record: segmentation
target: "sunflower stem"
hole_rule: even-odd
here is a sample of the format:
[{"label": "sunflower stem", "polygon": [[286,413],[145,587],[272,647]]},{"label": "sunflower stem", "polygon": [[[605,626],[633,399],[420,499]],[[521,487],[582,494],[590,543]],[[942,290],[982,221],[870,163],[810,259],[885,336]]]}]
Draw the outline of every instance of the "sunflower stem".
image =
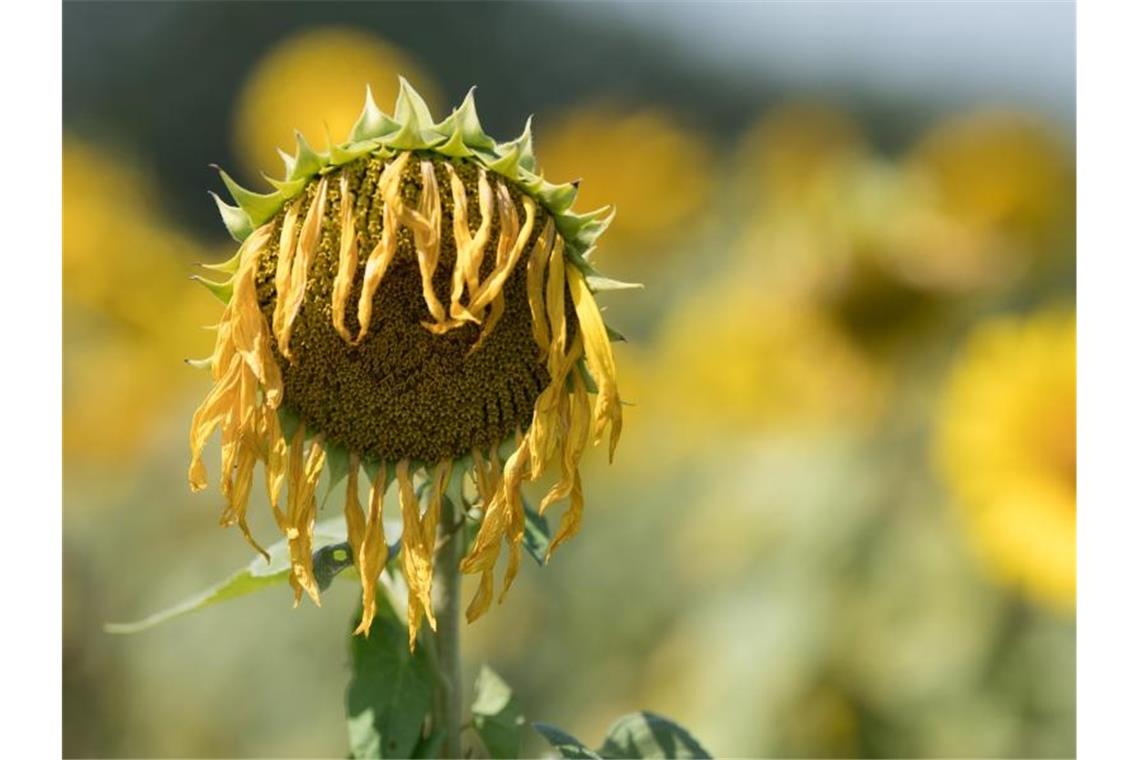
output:
[{"label": "sunflower stem", "polygon": [[436,714],[440,727],[447,731],[440,757],[462,758],[460,741],[463,708],[462,677],[460,650],[460,577],[459,566],[462,553],[462,533],[454,529],[457,510],[451,498],[443,497],[441,505],[439,540],[435,564],[436,648],[439,675],[437,683]]}]

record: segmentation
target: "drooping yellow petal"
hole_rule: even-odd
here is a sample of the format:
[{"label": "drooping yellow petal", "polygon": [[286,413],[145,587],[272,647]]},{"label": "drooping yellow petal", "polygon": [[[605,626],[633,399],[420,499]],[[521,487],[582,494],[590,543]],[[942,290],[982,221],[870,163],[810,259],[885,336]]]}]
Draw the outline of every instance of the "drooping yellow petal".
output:
[{"label": "drooping yellow petal", "polygon": [[322,177],[317,187],[316,196],[308,210],[300,232],[295,256],[291,268],[288,289],[284,297],[278,292],[278,300],[284,300],[284,312],[280,329],[275,331],[280,352],[287,358],[291,358],[289,344],[294,323],[304,300],[309,268],[317,253],[327,197],[328,177]]},{"label": "drooping yellow petal", "polygon": [[[525,527],[525,520],[521,498],[520,486],[527,472],[530,448],[528,435],[518,436],[516,449],[507,460],[498,487],[490,501],[485,505],[482,525],[470,550],[459,566],[464,573],[482,572],[479,590],[467,609],[467,621],[474,621],[486,611],[493,593],[493,580],[490,575],[494,568],[504,539],[508,542],[512,558],[520,547]],[[517,567],[517,560],[511,559],[505,576],[503,594],[510,587]]]},{"label": "drooping yellow petal", "polygon": [[[453,203],[452,222],[456,259],[453,270],[449,308],[448,312],[453,325],[465,321],[478,321],[461,302],[466,283],[475,241],[470,232],[468,215],[466,190],[454,167],[449,163],[445,165],[448,170]],[[489,235],[491,219],[489,215],[483,215],[476,235],[482,237],[484,246]]]},{"label": "drooping yellow petal", "polygon": [[608,335],[599,310],[582,273],[575,266],[567,267],[567,277],[579,324],[579,329],[584,339],[584,346],[587,364],[599,388],[595,409],[595,445],[599,442],[607,423],[610,427],[609,457],[611,462],[620,436],[622,421],[621,401],[616,382],[616,368]]},{"label": "drooping yellow petal", "polygon": [[546,318],[549,323],[550,331],[549,348],[547,356],[547,368],[552,377],[559,370],[566,344],[567,327],[565,309],[565,273],[564,242],[560,234],[555,240],[549,256],[545,292],[545,300]]},{"label": "drooping yellow petal", "polygon": [[246,514],[254,473],[254,468],[259,457],[258,447],[251,432],[241,445],[237,460],[232,493],[228,497],[228,503],[220,519],[220,524],[225,527],[237,525],[247,543],[268,561],[270,560],[269,554],[253,537],[248,525]]},{"label": "drooping yellow petal", "polygon": [[517,226],[517,215],[514,204],[504,186],[500,183],[498,187],[498,206],[500,218],[500,235],[495,268],[485,281],[481,283],[472,298],[469,308],[472,313],[478,315],[498,296],[520,257],[532,233],[536,214],[536,204],[529,196],[523,195],[522,202],[525,213],[525,220],[520,231]]},{"label": "drooping yellow petal", "polygon": [[345,324],[346,308],[356,271],[358,258],[353,201],[349,187],[347,174],[342,174],[340,182],[340,201],[341,205],[340,228],[340,243],[337,273],[334,280],[331,305],[333,326],[344,340],[351,343],[353,339]]},{"label": "drooping yellow petal", "polygon": [[479,167],[478,194],[480,218],[480,225],[473,239],[466,273],[467,285],[469,294],[474,295],[480,283],[482,264],[487,244],[490,238],[495,210],[494,193],[485,168]]},{"label": "drooping yellow petal", "polygon": [[275,336],[281,335],[285,317],[285,301],[288,295],[297,237],[297,223],[301,206],[301,198],[288,205],[283,221],[279,240],[278,255],[275,273],[275,292],[277,296],[274,307],[272,327]]},{"label": "drooping yellow petal", "polygon": [[282,432],[276,410],[265,408],[262,412],[260,436],[266,448],[264,469],[267,494],[272,511],[279,528],[284,533],[287,529],[287,518],[280,508],[280,494],[288,472],[289,460],[288,443]]},{"label": "drooping yellow petal", "polygon": [[551,254],[555,230],[553,218],[549,218],[539,240],[532,249],[527,263],[527,291],[532,320],[533,335],[540,350],[540,361],[544,361],[550,346],[550,329],[548,325],[545,307],[544,287],[547,264]]},{"label": "drooping yellow petal", "polygon": [[423,219],[411,224],[419,268],[424,299],[433,318],[437,324],[445,322],[447,313],[434,290],[433,278],[439,262],[441,235],[442,215],[440,194],[433,164],[429,161],[422,161],[420,165],[422,184],[422,190],[417,214]]},{"label": "drooping yellow petal", "polygon": [[397,251],[402,204],[399,194],[399,186],[402,175],[411,154],[403,151],[398,157],[386,165],[377,183],[377,191],[384,203],[381,238],[369,255],[366,263],[358,309],[359,332],[353,343],[358,345],[366,335],[372,319],[374,296]]},{"label": "drooping yellow petal", "polygon": [[589,440],[591,413],[587,391],[581,374],[576,368],[572,375],[572,393],[567,400],[568,428],[562,443],[562,477],[545,495],[539,506],[539,513],[543,514],[551,504],[569,496],[570,503],[560,522],[559,528],[547,551],[548,560],[557,546],[577,533],[580,527],[583,504],[579,467],[580,460]]},{"label": "drooping yellow petal", "polygon": [[315,490],[324,464],[325,454],[323,446],[316,438],[310,443],[308,455],[304,456],[305,426],[301,424],[290,443],[288,508],[286,537],[289,545],[291,562],[290,582],[294,589],[294,604],[298,605],[303,591],[308,594],[315,604],[320,605],[319,589],[313,574],[312,561],[312,538],[316,503]]},{"label": "drooping yellow petal", "polygon": [[426,614],[431,628],[435,630],[435,620],[430,598],[431,562],[435,542],[425,536],[424,523],[420,516],[419,505],[411,479],[408,460],[401,460],[396,469],[400,505],[403,521],[403,531],[401,541],[401,564],[408,589],[408,610],[409,646],[414,649],[421,617]]},{"label": "drooping yellow petal", "polygon": [[362,513],[358,512],[361,534],[361,542],[354,555],[362,582],[362,619],[354,633],[368,635],[375,615],[376,605],[376,587],[379,575],[388,561],[388,549],[383,527],[383,497],[387,484],[387,466],[381,465],[371,485],[369,497],[368,521],[364,522]]},{"label": "drooping yellow petal", "polygon": [[222,423],[234,404],[236,395],[239,391],[241,371],[241,357],[235,354],[231,358],[224,375],[217,381],[193,415],[190,428],[190,438],[191,460],[188,476],[192,492],[203,490],[207,484],[207,473],[201,459],[202,451],[210,435]]}]

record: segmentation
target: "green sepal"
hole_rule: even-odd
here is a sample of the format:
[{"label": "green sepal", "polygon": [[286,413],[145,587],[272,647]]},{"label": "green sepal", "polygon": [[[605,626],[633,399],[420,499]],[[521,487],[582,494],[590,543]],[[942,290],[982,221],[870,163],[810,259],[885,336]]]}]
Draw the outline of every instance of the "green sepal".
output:
[{"label": "green sepal", "polygon": [[289,154],[278,146],[277,152],[283,162],[285,169],[283,176],[287,177],[292,173],[296,163],[294,157]]},{"label": "green sepal", "polygon": [[584,255],[589,249],[593,248],[597,240],[612,222],[617,210],[611,206],[605,206],[583,214],[568,212],[557,216],[557,222],[558,228],[568,242],[573,241],[575,245]]},{"label": "green sepal", "polygon": [[493,155],[495,147],[495,141],[483,131],[477,113],[474,96],[475,88],[471,87],[460,106],[451,113],[446,119],[435,126],[435,130],[447,136],[458,134],[464,145],[473,150]]},{"label": "green sepal", "polygon": [[543,187],[548,184],[542,176],[525,169],[520,165],[518,172],[517,182],[527,194],[540,199],[539,194]]},{"label": "green sepal", "polygon": [[386,492],[394,477],[394,467],[377,460],[368,459],[362,461],[362,466],[368,479],[369,484],[374,483],[382,468],[384,468],[383,492]]},{"label": "green sepal", "polygon": [[624,334],[623,334],[608,324],[603,323],[606,330],[607,336],[611,342],[628,342]]},{"label": "green sepal", "polygon": [[336,487],[349,475],[350,463],[350,454],[347,449],[331,441],[326,443],[325,451],[326,455],[326,465],[328,472],[328,477],[325,487],[325,491],[321,501],[322,510]]},{"label": "green sepal", "polygon": [[555,185],[546,181],[537,191],[538,197],[549,210],[557,215],[561,215],[567,213],[577,197],[579,190],[577,181]]},{"label": "green sepal", "polygon": [[322,167],[327,163],[327,157],[318,153],[307,141],[299,130],[294,132],[297,145],[297,151],[293,161],[292,169],[286,177],[286,181],[306,180],[317,174]]},{"label": "green sepal", "polygon": [[641,289],[645,287],[642,283],[634,283],[626,282],[603,276],[594,272],[586,273],[585,279],[590,291],[594,293],[618,290]]},{"label": "green sepal", "polygon": [[350,131],[349,141],[355,143],[373,140],[395,131],[400,126],[378,108],[374,100],[370,86],[366,85],[366,95],[364,108],[359,118]]},{"label": "green sepal", "polygon": [[444,138],[431,131],[423,131],[415,121],[405,123],[394,133],[380,138],[381,143],[390,148],[407,151],[428,149],[442,142]]},{"label": "green sepal", "polygon": [[426,103],[420,95],[403,76],[398,76],[400,88],[396,101],[394,117],[396,122],[403,124],[413,123],[427,127],[434,124],[434,120]]},{"label": "green sepal", "polygon": [[549,549],[551,541],[551,534],[546,518],[530,506],[525,497],[523,501],[524,509],[524,530],[523,543],[524,547],[540,566],[544,566],[549,560]]},{"label": "green sepal", "polygon": [[240,248],[239,251],[235,252],[230,258],[223,262],[214,264],[203,263],[199,263],[198,266],[205,269],[231,275],[235,274],[240,265],[241,253]]},{"label": "green sepal", "polygon": [[263,178],[277,190],[283,200],[294,197],[300,193],[309,182],[311,178],[302,178],[294,180],[278,180],[263,174]]},{"label": "green sepal", "polygon": [[233,295],[233,284],[232,279],[222,282],[216,282],[203,277],[199,275],[192,275],[190,279],[204,286],[216,297],[224,304],[228,304]]},{"label": "green sepal", "polygon": [[504,155],[517,148],[519,154],[517,161],[519,167],[529,172],[534,172],[536,168],[536,161],[533,150],[533,143],[531,127],[533,117],[528,117],[523,131],[518,138],[509,142],[497,145],[497,151],[500,155]]},{"label": "green sepal", "polygon": [[214,199],[225,226],[233,239],[239,243],[244,241],[253,231],[253,226],[248,215],[241,208],[225,203],[218,194],[211,191],[209,193]]},{"label": "green sepal", "polygon": [[257,193],[242,187],[226,172],[219,167],[218,172],[231,195],[242,211],[246,213],[252,226],[256,228],[272,217],[280,207],[282,199],[280,193],[276,192],[265,194]]},{"label": "green sepal", "polygon": [[350,142],[339,146],[335,145],[330,145],[330,153],[329,162],[331,166],[340,166],[351,162],[359,158],[372,152],[379,143],[375,140],[360,142]]},{"label": "green sepal", "polygon": [[588,393],[596,394],[599,393],[599,388],[589,369],[584,357],[578,359],[578,368]]},{"label": "green sepal", "polygon": [[301,424],[301,420],[296,413],[284,406],[280,406],[277,411],[279,423],[283,436],[287,442],[290,442]]},{"label": "green sepal", "polygon": [[517,144],[511,144],[506,152],[497,159],[486,164],[486,168],[511,180],[517,180],[519,175],[519,171],[521,151]]},{"label": "green sepal", "polygon": [[434,148],[434,151],[453,158],[464,158],[476,155],[464,142],[460,131],[453,131],[444,143]]},{"label": "green sepal", "polygon": [[379,139],[382,144],[394,148],[404,150],[418,150],[430,148],[443,142],[445,137],[433,129],[433,120],[429,110],[422,98],[403,77],[400,77],[400,92],[397,99],[395,111],[395,120],[400,126],[398,130]]}]

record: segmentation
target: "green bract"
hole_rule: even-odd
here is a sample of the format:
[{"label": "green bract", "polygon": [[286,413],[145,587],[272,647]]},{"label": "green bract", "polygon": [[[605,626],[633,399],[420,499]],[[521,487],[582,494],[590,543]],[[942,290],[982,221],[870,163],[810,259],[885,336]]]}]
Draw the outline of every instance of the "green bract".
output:
[{"label": "green bract", "polygon": [[476,110],[473,87],[460,106],[442,121],[436,123],[423,99],[402,76],[394,117],[381,112],[367,88],[364,108],[345,143],[333,145],[325,152],[316,151],[299,132],[295,155],[281,154],[285,167],[284,179],[266,178],[276,190],[262,194],[242,187],[222,169],[219,173],[236,206],[225,203],[217,194],[213,194],[224,223],[234,239],[241,242],[282,208],[285,202],[300,194],[312,178],[369,154],[384,158],[398,151],[428,151],[452,158],[463,157],[478,161],[485,168],[512,181],[554,215],[557,230],[565,241],[570,260],[586,275],[593,291],[638,287],[599,276],[589,262],[597,240],[613,220],[614,210],[611,205],[581,214],[570,210],[578,194],[578,181],[554,185],[536,172],[537,164],[533,149],[530,119],[519,138],[498,144],[482,130]]}]

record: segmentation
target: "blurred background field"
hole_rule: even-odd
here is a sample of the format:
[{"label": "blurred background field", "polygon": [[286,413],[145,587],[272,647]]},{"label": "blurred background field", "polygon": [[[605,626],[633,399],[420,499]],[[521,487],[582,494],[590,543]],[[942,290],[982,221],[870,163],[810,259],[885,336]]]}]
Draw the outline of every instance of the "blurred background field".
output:
[{"label": "blurred background field", "polygon": [[[185,484],[188,416],[209,382],[181,361],[208,353],[216,303],[187,279],[196,263],[227,259],[233,248],[205,190],[220,190],[214,161],[249,183],[280,170],[275,147],[291,148],[294,127],[322,146],[326,128],[339,140],[358,115],[366,82],[389,109],[402,73],[442,116],[475,84],[483,126],[500,140],[514,136],[532,112],[539,164],[554,182],[583,177],[581,207],[615,203],[619,216],[596,255],[606,272],[647,286],[602,301],[630,341],[616,348],[628,418],[615,464],[593,450],[585,463],[586,516],[583,532],[545,568],[526,565],[506,603],[464,631],[469,676],[485,661],[516,687],[529,719],[552,721],[594,744],[614,716],[641,707],[677,718],[718,755],[796,757],[1059,757],[1075,753],[1075,329],[1073,7],[1062,3],[668,4],[71,3],[64,6],[64,749],[67,756],[344,756],[343,695],[349,672],[344,636],[358,594],[354,584],[334,584],[322,608],[292,608],[284,586],[129,638],[103,634],[104,621],[139,618],[223,577],[252,558],[239,534],[218,529],[219,493],[191,495]],[[259,504],[253,530],[273,534]],[[536,734],[524,750],[544,751]]]}]

